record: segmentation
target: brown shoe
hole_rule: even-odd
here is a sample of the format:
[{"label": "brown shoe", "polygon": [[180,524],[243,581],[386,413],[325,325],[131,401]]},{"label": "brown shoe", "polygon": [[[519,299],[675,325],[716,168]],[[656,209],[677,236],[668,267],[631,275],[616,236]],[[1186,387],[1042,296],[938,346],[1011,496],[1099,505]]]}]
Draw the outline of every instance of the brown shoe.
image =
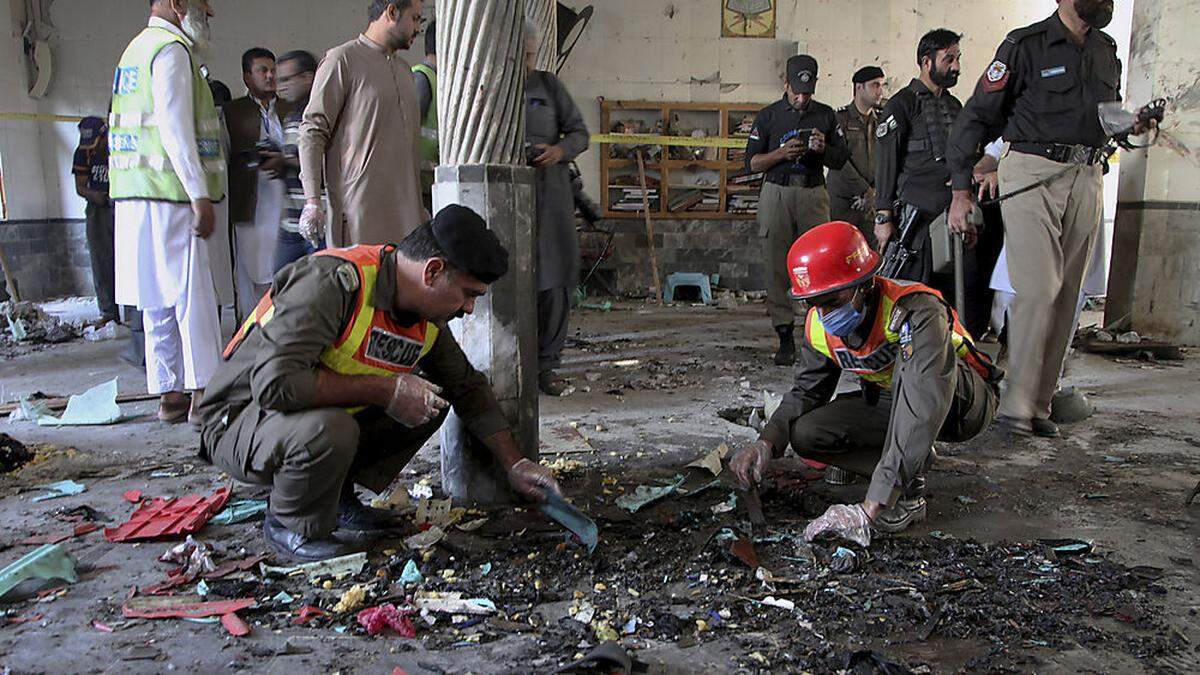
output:
[{"label": "brown shoe", "polygon": [[202,418],[198,410],[200,403],[203,399],[204,393],[204,389],[199,389],[191,392],[191,399],[187,417],[189,423],[195,430],[199,431],[202,425]]},{"label": "brown shoe", "polygon": [[190,401],[188,395],[182,392],[166,392],[160,396],[160,405],[157,413],[157,417],[160,421],[172,424],[181,422],[188,416]]}]

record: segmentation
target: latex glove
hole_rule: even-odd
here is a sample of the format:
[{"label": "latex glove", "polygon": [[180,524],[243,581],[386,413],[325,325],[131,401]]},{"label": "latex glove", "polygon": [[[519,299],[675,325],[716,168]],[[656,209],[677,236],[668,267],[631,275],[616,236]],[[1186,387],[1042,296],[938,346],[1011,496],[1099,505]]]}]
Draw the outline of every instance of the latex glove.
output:
[{"label": "latex glove", "polygon": [[772,458],[771,448],[766,441],[761,440],[743,446],[729,462],[729,466],[742,487],[748,488],[761,482],[764,470]]},{"label": "latex glove", "polygon": [[508,476],[510,484],[517,493],[533,501],[540,501],[545,499],[547,490],[561,496],[562,491],[549,469],[524,457],[509,469]]},{"label": "latex glove", "polygon": [[440,387],[412,374],[399,374],[396,379],[391,399],[386,408],[386,414],[406,427],[413,428],[426,424],[437,417],[449,404],[438,395],[442,391]]},{"label": "latex glove", "polygon": [[305,204],[299,219],[299,233],[307,240],[316,244],[320,244],[324,241],[327,217],[323,207],[315,204]]},{"label": "latex glove", "polygon": [[871,521],[860,504],[838,504],[830,506],[823,515],[809,523],[804,532],[805,540],[811,542],[821,535],[827,533],[832,533],[865,547],[869,547],[871,540]]}]

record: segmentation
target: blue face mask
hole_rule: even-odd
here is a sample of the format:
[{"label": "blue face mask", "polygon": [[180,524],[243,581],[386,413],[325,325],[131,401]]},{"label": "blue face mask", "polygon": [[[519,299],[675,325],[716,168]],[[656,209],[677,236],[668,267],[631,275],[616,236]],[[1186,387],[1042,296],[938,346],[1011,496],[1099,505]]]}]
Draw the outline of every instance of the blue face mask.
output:
[{"label": "blue face mask", "polygon": [[821,312],[820,316],[822,324],[828,332],[840,338],[848,337],[863,322],[865,315],[854,307],[853,300],[828,312]]}]

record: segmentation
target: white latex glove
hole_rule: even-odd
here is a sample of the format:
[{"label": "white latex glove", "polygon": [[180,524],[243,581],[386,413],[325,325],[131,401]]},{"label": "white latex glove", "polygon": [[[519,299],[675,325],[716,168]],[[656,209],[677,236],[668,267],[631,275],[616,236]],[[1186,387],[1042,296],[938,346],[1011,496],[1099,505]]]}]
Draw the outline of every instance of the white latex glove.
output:
[{"label": "white latex glove", "polygon": [[396,379],[392,397],[386,409],[386,414],[406,427],[413,428],[426,424],[437,417],[449,404],[437,394],[442,391],[440,387],[412,374],[399,374]]},{"label": "white latex glove", "polygon": [[534,501],[540,501],[545,498],[547,490],[562,496],[561,488],[549,470],[527,458],[523,458],[511,467],[508,473],[510,483],[515,491],[525,497]]},{"label": "white latex glove", "polygon": [[804,534],[805,540],[811,542],[824,533],[833,533],[849,541],[856,543],[865,548],[869,546],[871,541],[871,521],[860,504],[839,504],[830,506],[824,514],[810,523],[805,529]]},{"label": "white latex glove", "polygon": [[730,468],[742,487],[747,488],[760,483],[765,469],[772,458],[772,452],[770,447],[763,439],[746,445],[738,451],[729,464]]},{"label": "white latex glove", "polygon": [[299,219],[299,232],[306,239],[316,245],[320,245],[324,242],[327,218],[325,210],[322,206],[311,204],[305,204]]}]

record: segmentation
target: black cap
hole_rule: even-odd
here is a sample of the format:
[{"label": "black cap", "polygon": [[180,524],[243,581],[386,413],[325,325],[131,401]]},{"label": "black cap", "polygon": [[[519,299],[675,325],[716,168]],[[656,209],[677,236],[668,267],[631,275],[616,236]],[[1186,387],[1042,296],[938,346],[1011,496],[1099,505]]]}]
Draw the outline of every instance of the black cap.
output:
[{"label": "black cap", "polygon": [[82,118],[78,125],[80,133],[80,146],[91,147],[107,129],[107,124],[103,118],[92,116],[88,116]]},{"label": "black cap", "polygon": [[787,81],[794,93],[814,93],[818,76],[818,65],[816,59],[805,54],[790,57],[787,62]]},{"label": "black cap", "polygon": [[852,77],[852,83],[857,84],[865,83],[876,79],[883,78],[885,75],[883,70],[877,66],[865,66],[854,73]]},{"label": "black cap", "polygon": [[487,226],[483,218],[470,208],[453,204],[443,208],[431,221],[431,228],[434,238],[450,263],[472,275],[485,284],[491,284],[506,274],[509,254],[492,231]]}]

